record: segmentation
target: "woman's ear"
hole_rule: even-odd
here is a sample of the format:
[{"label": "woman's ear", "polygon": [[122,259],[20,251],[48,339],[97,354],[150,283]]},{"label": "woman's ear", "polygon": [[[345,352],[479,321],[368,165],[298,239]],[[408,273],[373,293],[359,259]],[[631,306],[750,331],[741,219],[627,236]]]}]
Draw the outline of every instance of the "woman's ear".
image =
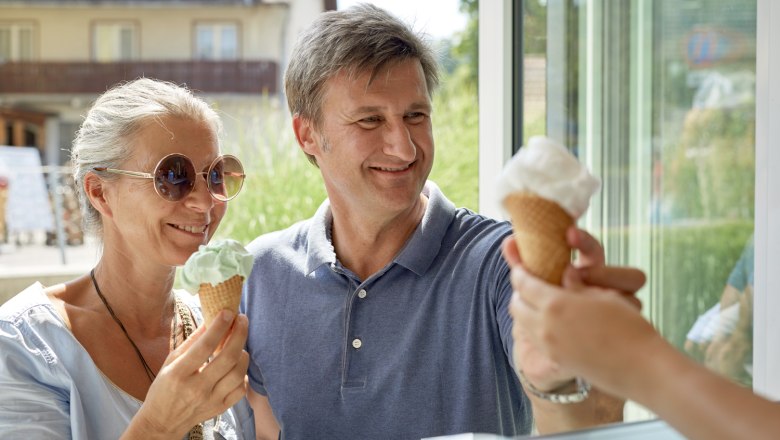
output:
[{"label": "woman's ear", "polygon": [[316,156],[319,151],[316,133],[311,120],[308,118],[302,117],[300,114],[296,113],[293,117],[292,123],[297,142],[302,150],[307,154],[314,156]]},{"label": "woman's ear", "polygon": [[111,217],[112,213],[109,201],[109,197],[105,183],[101,178],[94,173],[90,172],[85,175],[83,183],[85,193],[91,205],[104,217]]}]

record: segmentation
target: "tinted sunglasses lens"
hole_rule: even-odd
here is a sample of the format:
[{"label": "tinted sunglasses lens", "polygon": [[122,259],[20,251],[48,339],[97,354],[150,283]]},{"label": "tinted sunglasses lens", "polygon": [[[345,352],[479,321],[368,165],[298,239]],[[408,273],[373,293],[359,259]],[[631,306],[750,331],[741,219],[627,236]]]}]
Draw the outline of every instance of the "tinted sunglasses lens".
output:
[{"label": "tinted sunglasses lens", "polygon": [[192,190],[194,186],[196,173],[193,166],[189,159],[183,156],[175,155],[166,158],[162,161],[155,171],[155,185],[158,192],[163,198],[172,201],[177,201],[182,199],[188,195]]},{"label": "tinted sunglasses lens", "polygon": [[242,187],[244,178],[244,171],[240,162],[237,158],[230,156],[225,156],[215,163],[209,171],[208,182],[209,189],[213,196],[219,200],[224,201],[230,200],[236,196]]}]

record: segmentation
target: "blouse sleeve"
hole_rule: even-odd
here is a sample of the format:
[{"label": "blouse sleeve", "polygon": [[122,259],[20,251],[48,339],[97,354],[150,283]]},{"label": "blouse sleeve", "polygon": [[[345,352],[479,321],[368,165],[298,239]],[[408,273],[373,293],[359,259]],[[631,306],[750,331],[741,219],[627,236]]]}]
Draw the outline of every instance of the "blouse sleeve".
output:
[{"label": "blouse sleeve", "polygon": [[17,323],[6,321],[0,321],[0,407],[0,430],[4,437],[37,439],[38,438],[68,438],[72,436],[69,411],[69,394],[54,372],[53,366],[57,363],[57,358],[53,355],[48,346],[26,322]]}]

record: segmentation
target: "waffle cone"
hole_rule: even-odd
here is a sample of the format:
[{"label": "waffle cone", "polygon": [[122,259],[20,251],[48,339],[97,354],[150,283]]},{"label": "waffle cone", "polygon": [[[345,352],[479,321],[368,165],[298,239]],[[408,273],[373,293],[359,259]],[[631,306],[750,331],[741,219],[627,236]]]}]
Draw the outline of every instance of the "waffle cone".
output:
[{"label": "waffle cone", "polygon": [[221,310],[226,309],[238,313],[239,306],[244,278],[239,275],[235,275],[230,278],[220,283],[215,286],[208,283],[202,283],[199,288],[199,297],[204,317],[205,325],[209,326],[216,316]]},{"label": "waffle cone", "polygon": [[556,203],[530,193],[521,192],[511,194],[504,199],[504,206],[510,215],[513,226],[515,240],[520,252],[524,267],[532,274],[552,284],[560,285],[564,271],[571,260],[571,250],[566,239],[566,230],[574,223],[574,219]]}]

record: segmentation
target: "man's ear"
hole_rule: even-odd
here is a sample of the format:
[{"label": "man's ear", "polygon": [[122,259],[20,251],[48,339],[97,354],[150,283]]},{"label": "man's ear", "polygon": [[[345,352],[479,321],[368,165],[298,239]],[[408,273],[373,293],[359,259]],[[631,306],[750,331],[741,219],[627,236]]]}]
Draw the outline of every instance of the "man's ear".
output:
[{"label": "man's ear", "polygon": [[305,153],[313,156],[317,153],[319,153],[316,131],[313,126],[312,121],[308,118],[303,117],[297,113],[293,116],[292,123],[296,139],[300,147]]},{"label": "man's ear", "polygon": [[85,193],[91,205],[104,217],[111,217],[112,213],[106,188],[104,181],[95,174],[91,172],[85,175],[83,183]]}]

